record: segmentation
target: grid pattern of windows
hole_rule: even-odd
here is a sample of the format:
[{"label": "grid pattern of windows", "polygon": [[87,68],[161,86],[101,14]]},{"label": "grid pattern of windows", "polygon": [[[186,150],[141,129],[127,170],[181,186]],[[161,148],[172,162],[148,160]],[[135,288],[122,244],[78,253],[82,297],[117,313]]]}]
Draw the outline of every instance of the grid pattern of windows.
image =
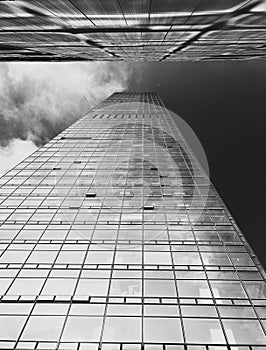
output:
[{"label": "grid pattern of windows", "polygon": [[115,350],[251,350],[266,349],[266,294],[265,273],[260,264],[217,193],[158,96],[154,93],[125,93],[114,94],[89,113],[0,178],[0,348],[34,349]]},{"label": "grid pattern of windows", "polygon": [[265,58],[265,40],[266,36],[264,0],[120,0],[31,0],[9,1],[1,0],[0,5],[1,16],[0,27],[0,60],[7,61],[17,60],[28,61],[67,61],[86,60],[167,61],[248,59],[255,58]]}]

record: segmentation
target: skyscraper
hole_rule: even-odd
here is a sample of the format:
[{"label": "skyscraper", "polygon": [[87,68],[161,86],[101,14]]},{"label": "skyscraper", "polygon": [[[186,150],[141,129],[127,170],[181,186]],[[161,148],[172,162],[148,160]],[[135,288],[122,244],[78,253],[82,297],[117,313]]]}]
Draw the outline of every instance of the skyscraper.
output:
[{"label": "skyscraper", "polygon": [[155,93],[135,93],[125,92],[114,94],[86,115],[12,169],[0,179],[0,248],[0,348],[32,349],[119,350],[226,350],[253,350],[264,349],[266,345],[266,327],[265,274],[257,259],[178,128],[169,112]]},{"label": "skyscraper", "polygon": [[264,0],[192,0],[186,1],[174,0],[24,0],[14,0],[10,1],[0,1],[1,18],[0,25],[0,61],[62,61],[91,60],[162,61],[217,60],[265,58],[265,13],[266,9]]}]

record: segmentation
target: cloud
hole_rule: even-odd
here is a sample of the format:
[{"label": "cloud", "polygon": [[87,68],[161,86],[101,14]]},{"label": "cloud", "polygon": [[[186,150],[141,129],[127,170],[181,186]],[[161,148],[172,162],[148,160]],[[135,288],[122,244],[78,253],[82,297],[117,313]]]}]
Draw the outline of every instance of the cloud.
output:
[{"label": "cloud", "polygon": [[10,142],[9,146],[4,148],[0,148],[0,176],[1,176],[11,168],[13,167],[21,161],[26,157],[37,149],[37,148],[31,141],[27,141],[17,140],[17,139]]},{"label": "cloud", "polygon": [[126,64],[119,62],[115,63],[101,62],[92,62],[90,63],[9,63],[0,65],[0,147],[8,147],[13,140],[31,141],[37,146],[41,146],[83,115],[96,105],[115,91],[121,91],[127,88],[128,82],[132,74],[132,69]]}]

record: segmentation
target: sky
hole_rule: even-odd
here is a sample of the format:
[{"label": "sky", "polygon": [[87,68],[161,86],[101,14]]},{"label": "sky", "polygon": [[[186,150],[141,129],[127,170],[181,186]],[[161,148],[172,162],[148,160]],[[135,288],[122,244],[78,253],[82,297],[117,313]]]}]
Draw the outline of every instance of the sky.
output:
[{"label": "sky", "polygon": [[[253,61],[243,62],[230,61],[218,62],[155,63],[124,64],[120,62],[113,64],[106,63],[58,64],[1,64],[0,72],[0,175],[20,161],[81,116],[89,109],[115,91],[126,89],[134,91],[157,91],[168,109],[180,116],[193,130],[205,152],[209,166],[210,178],[245,235],[262,262],[266,267],[266,256],[265,251],[266,237],[263,226],[265,206],[265,166],[264,161],[266,120],[265,116],[266,98],[266,61]],[[192,148],[198,153],[198,144],[192,137]]]},{"label": "sky", "polygon": [[264,266],[266,266],[266,234],[264,225],[266,185],[265,170],[265,141],[266,119],[265,115],[266,105],[266,61],[259,61],[194,62],[165,64],[161,63],[151,63],[142,65],[142,79],[131,79],[130,89],[156,90],[167,107],[178,115],[192,128],[204,149],[208,161],[210,176],[213,183]]}]

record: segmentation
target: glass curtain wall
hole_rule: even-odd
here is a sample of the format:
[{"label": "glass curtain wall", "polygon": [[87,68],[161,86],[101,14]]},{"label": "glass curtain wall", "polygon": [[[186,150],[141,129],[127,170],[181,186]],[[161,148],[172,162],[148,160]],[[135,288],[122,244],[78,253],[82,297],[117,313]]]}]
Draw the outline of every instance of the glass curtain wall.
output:
[{"label": "glass curtain wall", "polygon": [[156,93],[116,93],[4,175],[0,181],[0,349],[30,349],[107,350],[261,350],[266,348],[266,293],[265,274],[251,249],[172,118]]}]

